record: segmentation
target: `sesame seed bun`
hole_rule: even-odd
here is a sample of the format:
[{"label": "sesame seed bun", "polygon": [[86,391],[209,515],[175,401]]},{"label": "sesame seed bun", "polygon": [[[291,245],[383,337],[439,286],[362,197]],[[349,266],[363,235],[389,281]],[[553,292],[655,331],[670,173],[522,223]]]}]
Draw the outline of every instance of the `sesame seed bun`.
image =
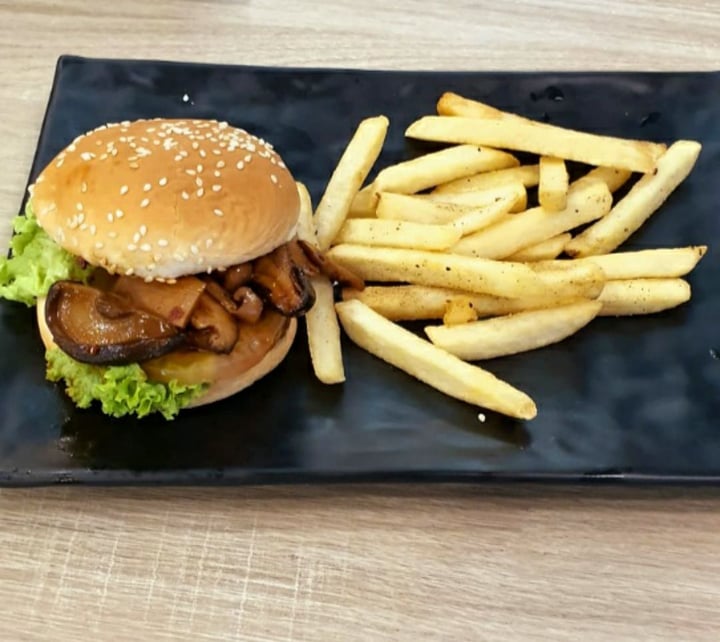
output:
[{"label": "sesame seed bun", "polygon": [[296,228],[300,202],[293,177],[271,145],[246,132],[217,121],[155,119],[104,125],[76,139],[45,168],[33,187],[32,204],[39,223],[62,248],[109,272],[162,280],[228,267],[263,256],[290,239]]},{"label": "sesame seed bun", "polygon": [[[236,345],[236,350],[227,355],[208,353],[202,353],[202,369],[203,374],[211,373],[209,377],[210,381],[198,381],[194,383],[210,383],[209,388],[204,394],[193,401],[188,407],[195,407],[215,402],[231,396],[248,387],[272,371],[283,361],[290,349],[295,338],[297,327],[297,319],[289,318],[285,332],[258,363],[249,368],[244,366],[245,358],[241,353],[241,347]],[[36,313],[40,336],[47,350],[58,348],[54,341],[45,316],[45,297],[37,300]]]}]

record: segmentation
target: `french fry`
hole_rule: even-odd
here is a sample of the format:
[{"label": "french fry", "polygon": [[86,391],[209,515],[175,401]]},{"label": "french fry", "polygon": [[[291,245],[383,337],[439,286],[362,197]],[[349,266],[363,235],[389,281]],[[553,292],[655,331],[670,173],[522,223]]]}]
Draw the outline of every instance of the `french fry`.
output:
[{"label": "french fry", "polygon": [[489,226],[494,223],[502,220],[516,202],[514,197],[499,197],[492,204],[482,207],[474,208],[455,219],[450,224],[452,227],[460,232],[462,236],[474,233]]},{"label": "french fry", "polygon": [[428,200],[416,195],[404,195],[381,192],[376,213],[378,219],[401,220],[431,225],[439,225],[458,222],[456,226],[465,234],[470,232],[472,228],[479,229],[488,226],[497,221],[515,205],[518,194],[511,188],[484,205],[462,205]]},{"label": "french fry", "polygon": [[624,316],[652,314],[676,307],[690,300],[691,296],[691,287],[684,279],[674,278],[668,279],[658,278],[656,279],[637,279],[608,281],[598,299],[603,306],[598,316]]},{"label": "french fry", "polygon": [[[305,316],[309,350],[314,372],[318,380],[326,384],[334,384],[344,382],[345,378],[341,347],[340,329],[334,306],[334,293],[332,285],[324,275],[317,275],[310,278],[316,296],[314,304]],[[300,200],[300,210],[297,233],[299,239],[317,247],[317,240],[312,215],[311,197],[303,183],[297,183]]]},{"label": "french fry", "polygon": [[433,193],[420,195],[415,198],[436,202],[448,203],[478,207],[484,207],[494,202],[499,198],[508,197],[514,197],[514,202],[510,212],[520,212],[525,210],[527,206],[527,192],[525,186],[519,181],[478,191],[471,191],[451,193]]},{"label": "french fry", "polygon": [[563,266],[591,263],[601,268],[607,280],[621,280],[647,278],[668,278],[681,277],[691,272],[707,251],[707,246],[689,246],[680,248],[656,249],[615,253],[565,261],[544,261],[536,263],[537,267],[552,269]]},{"label": "french fry", "polygon": [[424,140],[460,144],[487,145],[496,148],[530,152],[543,156],[552,156],[594,165],[616,167],[644,173],[653,171],[657,161],[665,150],[665,145],[656,143],[596,135],[532,121],[518,116],[507,114],[500,118],[487,119],[452,116],[425,116],[411,124],[405,132],[406,137]]},{"label": "french fry", "polygon": [[535,404],[527,395],[483,369],[468,364],[438,348],[409,331],[384,318],[358,300],[351,300],[336,304],[337,311],[344,329],[353,342],[377,357],[404,371],[419,380],[448,395],[471,404],[487,408],[516,418],[531,419],[538,413]]},{"label": "french fry", "polygon": [[370,184],[359,190],[353,199],[348,213],[347,218],[369,218],[374,216],[377,203],[377,194],[374,190],[374,186]]},{"label": "french fry", "polygon": [[457,325],[477,321],[478,314],[474,307],[473,303],[472,296],[459,294],[452,297],[446,305],[445,311],[443,315],[443,324],[449,326]]},{"label": "french fry", "polygon": [[632,171],[610,167],[598,167],[595,168],[585,175],[585,178],[592,178],[604,181],[612,194],[625,184],[632,174]]},{"label": "french fry", "polygon": [[569,175],[564,160],[559,158],[542,156],[539,163],[540,173],[538,195],[540,206],[549,211],[561,211],[566,208],[567,200],[567,195],[569,187]]},{"label": "french fry", "polygon": [[436,108],[438,115],[455,116],[461,116],[477,118],[501,118],[506,115],[503,111],[478,101],[465,98],[452,92],[445,92],[438,101]]},{"label": "french fry", "polygon": [[600,295],[606,282],[606,276],[601,267],[591,262],[565,261],[552,261],[545,263],[532,263],[528,264],[541,279],[543,288],[543,295],[559,299],[573,299],[577,298],[594,299]]},{"label": "french fry", "polygon": [[300,207],[298,219],[297,232],[298,239],[302,240],[310,244],[314,247],[318,245],[316,232],[313,218],[311,197],[304,183],[297,181],[296,184],[300,201]]},{"label": "french fry", "polygon": [[568,193],[567,208],[560,212],[548,212],[540,206],[512,216],[507,216],[499,222],[474,234],[464,237],[457,245],[452,248],[452,252],[465,255],[496,259],[501,259],[512,255],[525,247],[536,244],[606,215],[611,206],[612,198],[605,182],[585,178],[573,183]]},{"label": "french fry", "polygon": [[453,193],[471,191],[480,191],[520,181],[526,188],[537,186],[539,182],[539,165],[524,165],[521,166],[481,173],[458,179],[439,185],[432,190],[433,194]]},{"label": "french fry", "polygon": [[522,249],[508,257],[508,260],[523,262],[533,262],[556,259],[562,253],[565,246],[572,238],[571,233],[563,233]]},{"label": "french fry", "polygon": [[426,326],[425,331],[432,343],[464,360],[474,361],[499,357],[534,350],[561,341],[574,334],[595,318],[603,306],[598,301],[583,301],[555,308],[522,312],[507,316],[453,326]]},{"label": "french fry", "polygon": [[388,319],[395,321],[405,321],[443,319],[448,303],[455,297],[469,297],[475,311],[479,318],[505,315],[523,311],[555,307],[577,301],[577,298],[555,297],[547,293],[511,298],[498,297],[492,295],[474,294],[452,289],[418,285],[401,285],[397,286],[369,286],[361,291],[345,288],[342,294],[344,300],[358,299]]},{"label": "french fry", "polygon": [[457,243],[462,235],[461,229],[450,224],[444,225],[428,225],[398,220],[382,219],[347,219],[335,239],[335,242],[374,246],[378,246],[427,250],[445,250]]},{"label": "french fry", "polygon": [[645,175],[634,185],[627,195],[614,206],[609,214],[574,238],[565,248],[567,254],[578,257],[610,253],[626,240],[664,203],[667,198],[690,173],[700,153],[701,145],[694,141],[679,141],[674,143],[658,161],[656,171]]},{"label": "french fry", "polygon": [[511,167],[519,165],[519,161],[509,153],[489,148],[482,148],[472,145],[460,145],[423,155],[388,167],[379,172],[374,182],[374,192],[389,192],[407,194],[412,194],[448,181],[480,172]]},{"label": "french fry", "polygon": [[365,280],[383,282],[403,282],[444,287],[508,297],[520,296],[543,291],[543,280],[530,268],[524,264],[473,258],[452,254],[391,248],[383,248],[345,244],[334,246],[328,253],[330,258]]},{"label": "french fry", "polygon": [[319,248],[323,252],[328,248],[348,215],[353,200],[381,151],[389,123],[385,116],[377,116],[361,122],[345,150],[332,175],[315,213],[315,221]]}]

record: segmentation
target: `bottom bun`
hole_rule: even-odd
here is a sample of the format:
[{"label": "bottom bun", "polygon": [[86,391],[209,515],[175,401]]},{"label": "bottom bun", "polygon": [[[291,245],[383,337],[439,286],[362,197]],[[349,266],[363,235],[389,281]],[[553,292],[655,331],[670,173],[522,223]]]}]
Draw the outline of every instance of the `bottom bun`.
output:
[{"label": "bottom bun", "polygon": [[[186,407],[197,407],[218,401],[235,394],[248,387],[276,368],[284,359],[292,346],[297,330],[297,322],[295,318],[289,318],[286,328],[283,334],[261,360],[250,367],[246,368],[246,357],[239,351],[224,355],[205,352],[197,352],[198,371],[208,374],[210,386],[206,392]],[[58,348],[54,341],[45,317],[45,297],[37,300],[36,312],[40,336],[47,350]]]}]

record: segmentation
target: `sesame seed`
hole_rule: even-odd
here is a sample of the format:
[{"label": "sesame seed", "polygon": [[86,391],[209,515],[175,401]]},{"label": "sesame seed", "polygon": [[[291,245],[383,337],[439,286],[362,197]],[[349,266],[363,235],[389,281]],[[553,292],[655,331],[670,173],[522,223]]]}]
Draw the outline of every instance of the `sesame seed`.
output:
[{"label": "sesame seed", "polygon": [[199,144],[197,141],[193,141],[192,145],[192,149],[197,150],[199,149]]},{"label": "sesame seed", "polygon": [[242,161],[238,161],[237,165],[236,163],[236,167],[238,170],[242,170],[244,168],[244,164],[246,164]]},{"label": "sesame seed", "polygon": [[87,192],[87,184],[86,182],[82,182],[81,185],[81,192],[83,193]]},{"label": "sesame seed", "polygon": [[221,172],[217,170],[214,171],[214,176],[219,178],[220,176],[221,178]]},{"label": "sesame seed", "polygon": [[71,144],[71,145],[67,147],[67,152],[73,152],[76,150],[76,146],[75,144]]},{"label": "sesame seed", "polygon": [[95,158],[95,154],[88,152],[84,152],[80,155],[82,160],[86,161],[90,161],[91,159]]},{"label": "sesame seed", "polygon": [[139,232],[141,236],[145,236],[147,233],[147,228],[145,225],[141,225],[139,229]]},{"label": "sesame seed", "polygon": [[195,245],[191,245],[190,248],[190,250],[192,254],[197,255],[199,254],[199,250],[197,246]]},{"label": "sesame seed", "polygon": [[198,187],[201,187],[203,184],[202,178],[198,177],[196,177],[195,182]]},{"label": "sesame seed", "polygon": [[196,171],[192,169],[187,169],[186,168],[185,173],[191,176],[195,176],[196,175]]},{"label": "sesame seed", "polygon": [[199,150],[199,154],[201,158],[205,158],[206,157],[206,153],[203,149]]},{"label": "sesame seed", "polygon": [[129,189],[127,185],[123,185],[120,189],[120,195],[124,195],[128,193]]},{"label": "sesame seed", "polygon": [[183,156],[179,154],[174,157],[174,161],[178,162],[182,160]]},{"label": "sesame seed", "polygon": [[271,174],[270,177],[271,181],[275,184],[279,183],[278,182],[277,176],[275,174]]},{"label": "sesame seed", "polygon": [[113,230],[112,230],[108,232],[108,237],[112,239],[116,239],[117,237],[117,232],[116,232]]},{"label": "sesame seed", "polygon": [[151,190],[152,189],[152,185],[150,183],[146,183],[143,188],[144,191],[147,192]]},{"label": "sesame seed", "polygon": [[119,151],[115,148],[113,148],[110,153],[111,153],[112,156],[117,156],[118,152]]},{"label": "sesame seed", "polygon": [[129,276],[133,275],[134,271],[134,269],[133,268],[129,268],[125,271],[125,275]]},{"label": "sesame seed", "polygon": [[80,213],[77,217],[77,219],[79,223],[83,223],[85,219],[85,215],[82,213]]},{"label": "sesame seed", "polygon": [[121,218],[124,216],[124,212],[122,210],[118,209],[115,213],[116,218],[120,219]]},{"label": "sesame seed", "polygon": [[101,250],[104,246],[105,245],[101,242],[96,242],[95,244],[95,248],[99,250]]},{"label": "sesame seed", "polygon": [[244,158],[244,160],[247,164],[248,163],[252,160],[252,156],[251,154],[247,154]]},{"label": "sesame seed", "polygon": [[137,231],[133,236],[133,241],[134,243],[138,243],[140,240],[140,235]]},{"label": "sesame seed", "polygon": [[221,153],[222,152],[218,149],[213,149],[212,152],[215,155],[220,155]]},{"label": "sesame seed", "polygon": [[79,228],[81,231],[85,231],[88,227],[88,224],[86,223],[82,223]]},{"label": "sesame seed", "polygon": [[212,189],[214,192],[218,192],[222,189],[221,185],[217,184],[216,184],[212,186]]},{"label": "sesame seed", "polygon": [[138,163],[134,162],[133,162],[129,164],[130,168],[134,169],[138,169],[139,167]]},{"label": "sesame seed", "polygon": [[168,245],[168,241],[165,239],[159,239],[157,242],[158,246],[163,247],[167,247]]},{"label": "sesame seed", "polygon": [[150,252],[152,249],[151,245],[147,243],[145,243],[140,246],[140,249],[145,252]]},{"label": "sesame seed", "polygon": [[213,210],[213,212],[216,216],[221,217],[224,215],[223,211],[220,209],[217,208]]},{"label": "sesame seed", "polygon": [[216,163],[216,167],[219,169],[221,169],[225,167],[225,161],[221,160],[220,160]]},{"label": "sesame seed", "polygon": [[181,197],[185,200],[189,200],[189,194],[185,191],[184,190],[181,194]]},{"label": "sesame seed", "polygon": [[137,250],[137,246],[134,244],[128,244],[127,249],[132,252],[136,251]]},{"label": "sesame seed", "polygon": [[197,167],[197,171],[198,173],[202,173],[203,169],[204,169],[202,164],[198,164]]},{"label": "sesame seed", "polygon": [[112,212],[109,212],[107,215],[107,220],[112,223],[114,220],[114,216]]},{"label": "sesame seed", "polygon": [[63,165],[64,159],[57,160],[56,167],[59,168]]},{"label": "sesame seed", "polygon": [[211,247],[213,243],[213,239],[207,239],[205,243],[206,248],[210,248]]},{"label": "sesame seed", "polygon": [[91,224],[89,228],[90,234],[94,236],[96,233],[96,226],[93,224]]},{"label": "sesame seed", "polygon": [[202,197],[204,194],[204,190],[202,187],[197,190],[196,194],[198,197]]},{"label": "sesame seed", "polygon": [[159,179],[158,183],[161,187],[167,185],[168,180],[167,179],[166,177],[163,177]]},{"label": "sesame seed", "polygon": [[142,200],[140,204],[140,207],[143,208],[147,207],[149,205],[150,201],[148,198],[146,198]]},{"label": "sesame seed", "polygon": [[283,161],[279,160],[277,164],[278,164],[278,166],[284,169],[286,168],[286,166]]},{"label": "sesame seed", "polygon": [[82,212],[83,208],[83,204],[79,202],[76,205],[77,210],[81,212]]}]

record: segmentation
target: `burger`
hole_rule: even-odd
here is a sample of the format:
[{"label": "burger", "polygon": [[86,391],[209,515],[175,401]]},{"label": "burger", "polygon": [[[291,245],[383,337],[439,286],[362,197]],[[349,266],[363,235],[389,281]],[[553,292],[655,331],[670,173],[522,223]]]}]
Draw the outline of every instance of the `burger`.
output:
[{"label": "burger", "polygon": [[332,279],[358,285],[356,279],[295,236],[300,204],[295,180],[271,144],[241,129],[219,121],[154,119],[107,124],[75,139],[40,173],[31,189],[25,214],[16,218],[10,256],[0,262],[0,296],[36,306],[39,333],[45,347],[48,380],[63,383],[70,398],[81,408],[98,401],[104,413],[118,417],[158,412],[171,419],[183,408],[214,402],[239,392],[276,368],[288,353],[296,333],[297,321],[315,302],[309,277],[324,271]]}]

